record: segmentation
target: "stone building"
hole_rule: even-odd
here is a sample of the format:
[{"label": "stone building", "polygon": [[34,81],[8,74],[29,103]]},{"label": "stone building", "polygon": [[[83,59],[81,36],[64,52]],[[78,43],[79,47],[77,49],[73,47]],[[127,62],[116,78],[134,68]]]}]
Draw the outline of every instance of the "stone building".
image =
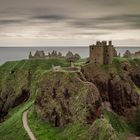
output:
[{"label": "stone building", "polygon": [[81,58],[79,54],[78,53],[74,54],[71,52],[68,52],[65,57],[64,54],[63,56],[61,52],[58,52],[54,50],[52,52],[48,52],[48,54],[45,54],[45,52],[41,50],[37,50],[34,54],[33,56],[31,52],[29,54],[29,59],[66,59],[67,60],[67,54],[71,53],[69,54],[71,54],[69,57],[69,59],[73,59],[73,61],[76,61],[80,59]]},{"label": "stone building", "polygon": [[102,64],[112,64],[112,60],[113,60],[114,53],[116,53],[114,46],[112,45],[112,41],[109,41],[108,45],[106,41],[99,42],[101,41],[97,41],[95,46],[94,44],[89,46],[90,50],[90,52],[89,61],[93,63]]},{"label": "stone building", "polygon": [[131,54],[131,57],[134,58],[140,58],[140,51],[137,52],[133,53],[135,54]]},{"label": "stone building", "polygon": [[133,53],[132,53],[128,50],[127,49],[123,56],[126,58],[132,58],[132,59],[136,58],[140,58],[140,51]]},{"label": "stone building", "polygon": [[39,51],[38,49],[33,56],[31,52],[29,54],[29,59],[34,58],[45,58],[45,54],[43,50]]},{"label": "stone building", "polygon": [[128,50],[127,49],[123,56],[126,58],[130,58],[131,56],[131,52]]},{"label": "stone building", "polygon": [[64,58],[64,55],[63,57],[61,52],[54,51],[54,49],[51,53],[49,52],[47,56],[43,50],[37,50],[33,56],[31,52],[29,54],[29,59],[35,59],[33,58],[38,59],[40,59],[45,58],[43,59],[55,58],[53,59],[58,58]]}]

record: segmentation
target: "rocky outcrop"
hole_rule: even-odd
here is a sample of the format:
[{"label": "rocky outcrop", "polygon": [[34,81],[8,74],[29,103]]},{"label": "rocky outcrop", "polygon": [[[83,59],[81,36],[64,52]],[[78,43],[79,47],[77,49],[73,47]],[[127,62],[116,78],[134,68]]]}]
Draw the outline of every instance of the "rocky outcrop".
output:
[{"label": "rocky outcrop", "polygon": [[[117,132],[120,133],[125,131],[124,126],[118,118],[132,119],[135,114],[140,106],[140,62],[133,60],[129,62],[124,62],[120,60],[110,65],[97,65],[90,63],[85,64],[81,69],[81,73],[76,70],[70,70],[66,68],[62,69],[59,71],[53,71],[50,69],[54,61],[50,64],[48,61],[49,67],[48,65],[44,66],[45,62],[41,68],[37,64],[32,62],[27,65],[24,63],[18,70],[12,66],[11,71],[5,71],[0,69],[0,74],[2,75],[2,79],[0,76],[0,121],[2,121],[4,117],[8,112],[10,108],[17,106],[23,102],[28,101],[30,94],[36,97],[35,102],[35,110],[42,119],[51,123],[55,126],[60,127],[65,126],[64,129],[71,130],[76,129],[70,126],[74,126],[79,125],[83,127],[77,128],[83,130],[79,132],[78,136],[82,140],[82,138],[91,140],[98,139],[110,139],[117,140],[118,138]],[[107,109],[109,115],[107,115],[104,113]],[[116,114],[117,118],[110,114],[109,113]],[[121,132],[117,127],[122,127]],[[27,70],[24,66],[25,64],[27,68]],[[47,67],[49,70],[45,71]],[[121,124],[123,125],[116,125]]]},{"label": "rocky outcrop", "polygon": [[9,108],[11,108],[19,105],[24,102],[28,100],[29,96],[29,91],[28,91],[24,89],[23,89],[21,93],[20,94],[16,96],[14,92],[13,94],[11,90],[11,92],[3,93],[4,95],[5,93],[5,97],[2,99],[1,97],[0,112],[0,122],[3,121],[5,115],[7,115]]},{"label": "rocky outcrop", "polygon": [[[82,68],[83,75],[84,74],[87,80],[95,84],[97,87],[104,103],[106,101],[109,102],[110,102],[113,112],[114,111],[120,115],[122,115],[128,118],[133,116],[134,112],[137,110],[140,105],[140,97],[139,93],[135,90],[135,87],[138,86],[139,88],[140,76],[139,78],[140,73],[138,71],[135,73],[132,72],[130,68],[128,72],[128,70],[125,64],[125,70],[124,67],[124,63],[121,67],[120,65],[121,71],[118,72],[116,67],[115,69],[110,68],[106,70],[104,69],[100,66],[93,66],[91,63],[86,65]],[[134,66],[133,69],[134,71]]]},{"label": "rocky outcrop", "polygon": [[105,119],[97,119],[90,127],[89,129],[81,140],[119,140],[119,138],[118,134],[113,128],[109,122]]},{"label": "rocky outcrop", "polygon": [[[15,107],[28,100],[30,95],[29,87],[28,71],[23,72],[19,71],[11,71],[10,73],[6,72],[3,74],[5,74],[2,80],[1,78],[2,83],[3,82],[0,87],[1,88],[0,97],[0,121],[1,123],[4,119],[4,118],[8,113],[9,109]],[[20,77],[20,78],[18,77],[19,75]]]},{"label": "rocky outcrop", "polygon": [[67,60],[59,59],[58,60],[52,59],[34,59],[32,60],[27,60],[15,61],[7,62],[4,64],[0,66],[0,120],[2,121],[7,114],[10,108],[12,108],[26,101],[29,97],[31,98],[35,97],[36,90],[38,89],[37,83],[39,81],[42,74],[45,70],[50,69],[51,69],[53,64],[55,66],[59,66],[66,67],[70,65],[65,61]]},{"label": "rocky outcrop", "polygon": [[140,88],[140,69],[138,68],[137,68],[133,70],[130,74],[132,80],[135,84],[136,86]]},{"label": "rocky outcrop", "polygon": [[97,116],[96,112],[99,108],[101,104],[101,102],[97,88],[91,83],[82,81],[78,73],[70,72],[48,72],[44,77],[40,85],[40,89],[36,98],[36,102],[35,103],[37,112],[41,115],[42,118],[47,120],[54,124],[54,126],[63,126],[71,122],[77,122],[86,123],[91,123],[95,120]]},{"label": "rocky outcrop", "polygon": [[138,108],[140,100],[140,97],[133,88],[132,82],[127,79],[130,77],[124,77],[126,76],[120,77],[119,75],[115,75],[115,76],[110,78],[109,81],[108,85],[109,87],[108,91],[109,95],[109,100],[112,106],[112,109],[120,115],[126,116],[127,117],[132,116],[133,111],[136,111],[136,108]]}]

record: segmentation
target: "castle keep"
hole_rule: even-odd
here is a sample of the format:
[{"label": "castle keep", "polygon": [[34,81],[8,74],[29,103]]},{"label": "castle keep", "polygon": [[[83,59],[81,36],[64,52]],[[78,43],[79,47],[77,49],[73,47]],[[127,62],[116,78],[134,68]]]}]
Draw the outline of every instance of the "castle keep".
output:
[{"label": "castle keep", "polygon": [[115,49],[112,44],[112,41],[109,41],[108,45],[106,41],[99,42],[101,41],[97,41],[95,46],[94,44],[89,46],[90,53],[89,60],[90,62],[100,64],[112,64],[113,57],[114,55]]}]

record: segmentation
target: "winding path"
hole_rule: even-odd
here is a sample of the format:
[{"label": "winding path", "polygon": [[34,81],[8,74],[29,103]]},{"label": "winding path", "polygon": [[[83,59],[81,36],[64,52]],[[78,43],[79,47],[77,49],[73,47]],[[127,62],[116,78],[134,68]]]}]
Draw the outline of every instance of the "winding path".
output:
[{"label": "winding path", "polygon": [[130,134],[127,139],[128,140],[140,140],[140,137],[138,137],[132,134]]},{"label": "winding path", "polygon": [[37,140],[34,135],[32,131],[28,125],[27,116],[29,110],[25,110],[27,111],[23,112],[22,118],[23,126],[25,130],[28,134],[28,136],[29,136],[31,140]]},{"label": "winding path", "polygon": [[[22,118],[23,126],[24,128],[31,140],[37,140],[33,133],[28,124],[27,117],[28,111],[30,110],[27,110],[23,112]],[[139,140],[140,137],[136,137],[135,135],[130,134],[127,139],[128,140]]]}]

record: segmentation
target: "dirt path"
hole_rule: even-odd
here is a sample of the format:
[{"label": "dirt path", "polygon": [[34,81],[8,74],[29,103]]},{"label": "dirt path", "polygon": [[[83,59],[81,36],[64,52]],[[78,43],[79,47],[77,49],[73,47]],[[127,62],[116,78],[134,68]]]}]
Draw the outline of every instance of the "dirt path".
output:
[{"label": "dirt path", "polygon": [[28,125],[27,116],[29,110],[25,110],[27,111],[23,112],[22,118],[23,126],[25,130],[28,134],[28,136],[29,136],[31,140],[37,140],[34,135],[32,131]]},{"label": "dirt path", "polygon": [[140,137],[138,137],[132,134],[130,134],[127,139],[128,140],[139,140]]}]

